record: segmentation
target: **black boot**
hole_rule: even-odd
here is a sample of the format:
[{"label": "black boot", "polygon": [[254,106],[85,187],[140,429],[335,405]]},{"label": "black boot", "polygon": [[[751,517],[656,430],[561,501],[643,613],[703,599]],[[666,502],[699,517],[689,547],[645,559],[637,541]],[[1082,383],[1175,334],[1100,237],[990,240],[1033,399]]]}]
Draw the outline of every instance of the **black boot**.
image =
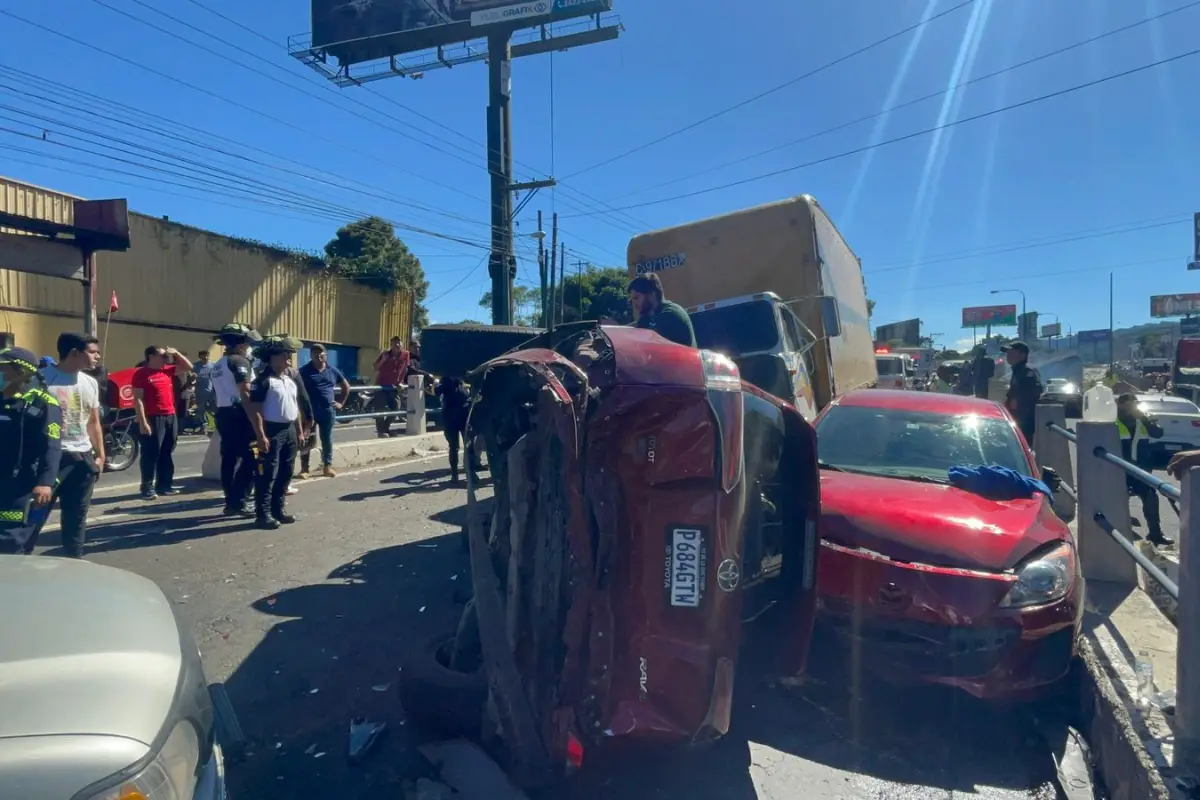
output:
[{"label": "black boot", "polygon": [[280,522],[270,516],[263,514],[256,514],[255,526],[260,529],[265,530],[277,530],[280,526]]},{"label": "black boot", "polygon": [[284,506],[281,505],[272,509],[271,516],[274,521],[285,525],[297,523],[297,517],[287,512]]}]

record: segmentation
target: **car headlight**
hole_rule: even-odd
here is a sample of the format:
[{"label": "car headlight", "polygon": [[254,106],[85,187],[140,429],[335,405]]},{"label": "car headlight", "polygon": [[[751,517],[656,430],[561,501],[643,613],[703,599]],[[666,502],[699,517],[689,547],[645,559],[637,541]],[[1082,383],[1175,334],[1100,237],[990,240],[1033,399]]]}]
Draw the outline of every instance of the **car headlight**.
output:
[{"label": "car headlight", "polygon": [[178,723],[153,761],[138,773],[113,787],[93,796],[90,800],[192,800],[196,784],[196,775],[200,754],[200,742],[194,727],[188,720]]},{"label": "car headlight", "polygon": [[1071,589],[1076,574],[1075,553],[1071,544],[1065,543],[1020,565],[1016,571],[1017,581],[1001,603],[1002,607],[1016,608],[1041,605],[1057,601],[1065,597]]}]

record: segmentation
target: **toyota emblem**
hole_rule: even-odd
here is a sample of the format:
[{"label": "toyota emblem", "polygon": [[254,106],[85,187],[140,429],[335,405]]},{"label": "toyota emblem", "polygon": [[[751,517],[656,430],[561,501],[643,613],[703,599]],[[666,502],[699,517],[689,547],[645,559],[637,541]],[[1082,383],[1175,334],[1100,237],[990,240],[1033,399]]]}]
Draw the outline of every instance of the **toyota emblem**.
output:
[{"label": "toyota emblem", "polygon": [[726,593],[734,591],[737,587],[740,581],[740,569],[735,559],[726,559],[720,563],[717,572],[717,580],[719,588]]}]

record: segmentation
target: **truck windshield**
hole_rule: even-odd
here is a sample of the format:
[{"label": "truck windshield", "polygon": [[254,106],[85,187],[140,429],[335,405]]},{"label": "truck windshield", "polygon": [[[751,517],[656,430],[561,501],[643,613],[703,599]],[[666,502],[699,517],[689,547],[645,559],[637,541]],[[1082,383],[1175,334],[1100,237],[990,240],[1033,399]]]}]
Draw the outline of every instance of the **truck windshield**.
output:
[{"label": "truck windshield", "polygon": [[776,347],[779,342],[779,333],[774,308],[769,301],[760,300],[747,303],[740,303],[713,309],[694,312],[690,315],[695,333],[698,347],[734,355],[767,351]]}]

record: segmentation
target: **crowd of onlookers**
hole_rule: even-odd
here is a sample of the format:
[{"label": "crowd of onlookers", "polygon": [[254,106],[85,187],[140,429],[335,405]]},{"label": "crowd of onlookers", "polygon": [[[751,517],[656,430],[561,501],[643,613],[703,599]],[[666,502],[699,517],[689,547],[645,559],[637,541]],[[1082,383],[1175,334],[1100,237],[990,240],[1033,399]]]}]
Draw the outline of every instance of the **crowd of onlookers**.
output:
[{"label": "crowd of onlookers", "polygon": [[[302,344],[289,336],[262,337],[249,326],[234,323],[214,337],[226,350],[216,361],[203,349],[194,358],[170,346],[149,345],[138,364],[114,377],[102,366],[100,343],[96,336],[70,332],[59,335],[55,356],[40,357],[18,346],[0,350],[0,552],[32,553],[42,525],[54,504],[61,510],[63,551],[69,556],[82,556],[93,489],[106,464],[106,430],[118,418],[135,431],[140,451],[140,495],[148,501],[181,493],[175,482],[174,452],[181,433],[222,434],[222,481],[228,515],[254,516],[260,527],[273,528],[296,521],[283,507],[283,498],[294,493],[292,478],[304,479],[317,470],[323,477],[333,477],[334,424],[353,390],[347,377],[329,361],[328,349],[318,343],[308,347],[309,360],[297,369],[294,361]],[[372,411],[400,411],[402,391],[410,375],[421,374],[419,349],[408,350],[397,336],[373,363],[378,387]],[[378,416],[375,423],[378,436],[389,436],[396,417]],[[465,407],[465,393],[451,385],[445,392],[455,407]],[[319,449],[319,464],[312,464],[313,451]]]}]

